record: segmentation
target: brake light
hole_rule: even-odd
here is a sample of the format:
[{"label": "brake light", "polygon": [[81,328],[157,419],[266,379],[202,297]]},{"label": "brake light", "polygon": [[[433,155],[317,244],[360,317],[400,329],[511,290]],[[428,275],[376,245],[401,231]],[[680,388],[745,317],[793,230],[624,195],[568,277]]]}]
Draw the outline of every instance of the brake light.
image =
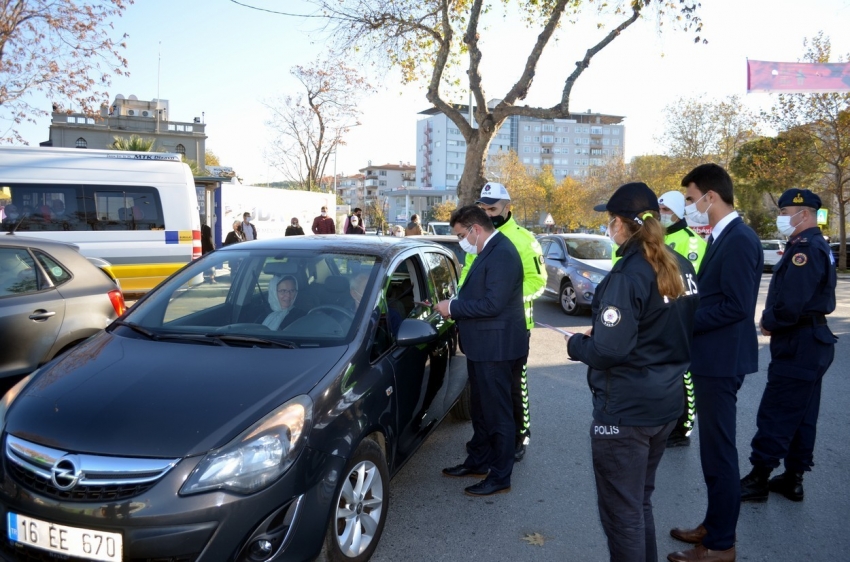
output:
[{"label": "brake light", "polygon": [[116,289],[109,292],[108,295],[111,303],[117,315],[121,316],[127,309],[122,292]]},{"label": "brake light", "polygon": [[783,250],[779,250],[778,249],[777,254],[781,256],[784,253]]},{"label": "brake light", "polygon": [[201,232],[198,230],[193,230],[192,233],[193,239],[193,243],[192,260],[200,258],[202,254],[201,236]]}]

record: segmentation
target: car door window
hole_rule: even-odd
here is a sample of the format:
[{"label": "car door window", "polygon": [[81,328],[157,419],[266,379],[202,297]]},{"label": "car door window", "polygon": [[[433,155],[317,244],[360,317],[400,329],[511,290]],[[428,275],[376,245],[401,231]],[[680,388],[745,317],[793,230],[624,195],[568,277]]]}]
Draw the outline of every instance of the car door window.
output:
[{"label": "car door window", "polygon": [[28,252],[21,248],[0,248],[0,297],[12,295],[17,295],[35,292],[39,290],[38,279],[34,261]]},{"label": "car door window", "polygon": [[559,243],[553,240],[546,254],[546,258],[557,260],[562,260],[565,258],[564,251]]},{"label": "car door window", "polygon": [[540,241],[541,247],[541,253],[545,256],[547,256],[548,249],[551,244],[551,240],[542,240]]},{"label": "car door window", "polygon": [[457,282],[454,268],[445,255],[434,252],[426,252],[425,259],[429,275],[429,284],[431,288],[430,294],[432,295],[433,305],[442,300],[447,300],[457,295]]},{"label": "car door window", "polygon": [[51,257],[41,252],[36,251],[34,253],[37,259],[49,276],[55,286],[59,286],[70,280],[72,276],[69,271]]}]

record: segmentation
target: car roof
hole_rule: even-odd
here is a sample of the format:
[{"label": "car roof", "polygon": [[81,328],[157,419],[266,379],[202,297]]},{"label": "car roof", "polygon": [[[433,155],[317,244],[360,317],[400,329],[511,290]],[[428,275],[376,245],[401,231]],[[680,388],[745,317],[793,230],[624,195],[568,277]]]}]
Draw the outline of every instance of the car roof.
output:
[{"label": "car roof", "polygon": [[5,246],[21,246],[34,247],[47,250],[61,248],[79,251],[79,247],[75,244],[48,239],[22,236],[15,234],[9,234],[5,235],[0,235],[0,245]]},{"label": "car roof", "polygon": [[245,242],[228,246],[226,251],[235,251],[252,249],[269,250],[285,249],[294,250],[308,250],[337,251],[341,253],[361,253],[379,256],[386,259],[391,259],[406,250],[425,246],[449,251],[441,246],[422,237],[367,236],[361,235],[332,235],[294,236]]},{"label": "car roof", "polygon": [[607,239],[607,236],[594,234],[584,233],[564,233],[560,234],[547,234],[543,236],[545,236],[568,238],[598,239],[603,240]]}]

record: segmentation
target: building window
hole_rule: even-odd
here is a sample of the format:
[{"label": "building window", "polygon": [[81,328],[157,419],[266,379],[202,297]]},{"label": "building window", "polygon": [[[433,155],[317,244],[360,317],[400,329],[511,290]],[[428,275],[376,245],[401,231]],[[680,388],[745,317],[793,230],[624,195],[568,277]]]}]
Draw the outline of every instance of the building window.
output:
[{"label": "building window", "polygon": [[531,142],[531,136],[529,135],[525,135],[523,138],[524,142]]},{"label": "building window", "polygon": [[530,131],[530,127],[529,125],[525,125],[523,128],[524,131]]},{"label": "building window", "polygon": [[524,164],[529,164],[531,163],[531,159],[528,157],[524,157],[522,161],[523,161]]},{"label": "building window", "polygon": [[619,141],[619,139],[612,139],[612,145],[617,146],[620,144]]},{"label": "building window", "polygon": [[178,144],[175,149],[178,154],[185,155],[186,153],[186,151],[184,145],[180,144]]},{"label": "building window", "polygon": [[543,131],[546,132],[554,132],[554,125],[550,124],[545,124],[547,125],[543,125]]},{"label": "building window", "polygon": [[380,180],[379,182],[379,186],[382,187],[386,187],[387,185],[387,181],[385,180]]},{"label": "building window", "polygon": [[613,128],[612,131],[613,135],[620,135],[620,129],[618,128]]},{"label": "building window", "polygon": [[541,128],[539,125],[537,126],[535,126],[534,129],[535,132],[540,132]]},{"label": "building window", "polygon": [[549,135],[544,135],[542,138],[542,142],[547,143],[554,143],[554,137]]},{"label": "building window", "polygon": [[75,147],[78,148],[83,148],[83,149],[87,148],[87,141],[83,138],[81,137],[76,140]]},{"label": "building window", "polygon": [[523,152],[526,153],[530,153],[531,149],[532,148],[528,146],[524,146],[523,148]]}]

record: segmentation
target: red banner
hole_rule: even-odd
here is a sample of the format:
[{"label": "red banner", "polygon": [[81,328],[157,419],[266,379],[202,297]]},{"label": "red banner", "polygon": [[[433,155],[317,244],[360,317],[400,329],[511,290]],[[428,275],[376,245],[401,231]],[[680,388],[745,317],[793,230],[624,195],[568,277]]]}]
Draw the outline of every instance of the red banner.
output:
[{"label": "red banner", "polygon": [[791,63],[759,61],[747,60],[747,92],[808,93],[821,93],[850,92],[850,63]]}]

